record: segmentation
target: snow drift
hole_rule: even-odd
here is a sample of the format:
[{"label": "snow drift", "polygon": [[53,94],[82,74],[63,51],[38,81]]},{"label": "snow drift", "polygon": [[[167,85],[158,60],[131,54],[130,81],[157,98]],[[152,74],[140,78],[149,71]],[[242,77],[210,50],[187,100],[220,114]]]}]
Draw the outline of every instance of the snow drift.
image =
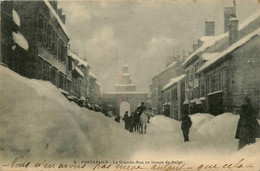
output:
[{"label": "snow drift", "polygon": [[148,125],[147,134],[143,135],[136,133],[130,133],[124,130],[122,121],[118,123],[100,113],[81,108],[74,103],[69,101],[61,94],[59,90],[49,82],[45,81],[24,78],[5,67],[0,66],[0,112],[1,116],[0,121],[0,157],[3,159],[13,159],[13,157],[22,155],[28,158],[39,159],[68,160],[75,159],[88,160],[108,159],[133,160],[154,160],[158,159],[163,160],[197,160],[198,158],[208,160],[229,160],[245,158],[248,160],[255,160],[260,158],[259,150],[260,146],[259,140],[255,144],[247,146],[244,149],[237,151],[238,140],[234,139],[237,124],[239,117],[235,115],[228,113],[223,114],[216,117],[208,114],[197,114],[190,116],[193,123],[190,132],[190,143],[184,143],[180,126],[180,122],[161,116],[157,116],[153,117]]}]

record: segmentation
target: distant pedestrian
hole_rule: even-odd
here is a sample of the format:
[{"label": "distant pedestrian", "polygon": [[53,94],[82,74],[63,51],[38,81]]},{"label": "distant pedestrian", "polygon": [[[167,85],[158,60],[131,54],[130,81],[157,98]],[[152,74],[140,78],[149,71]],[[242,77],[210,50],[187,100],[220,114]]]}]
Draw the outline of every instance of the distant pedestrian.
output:
[{"label": "distant pedestrian", "polygon": [[124,116],[123,116],[122,120],[124,120],[125,124],[125,129],[128,130],[129,130],[129,126],[130,124],[129,123],[130,119],[128,115],[128,111],[126,111]]},{"label": "distant pedestrian", "polygon": [[115,121],[119,123],[120,123],[120,116],[116,116],[118,117],[115,117]]},{"label": "distant pedestrian", "polygon": [[242,149],[245,146],[256,142],[255,138],[260,138],[260,129],[259,124],[255,116],[255,111],[252,104],[250,99],[247,96],[244,100],[244,104],[241,106],[242,112],[240,115],[240,118],[238,122],[235,138],[240,140],[239,141],[238,149]]},{"label": "distant pedestrian", "polygon": [[134,112],[132,112],[131,116],[129,118],[129,131],[132,132],[133,132],[133,124],[134,116]]},{"label": "distant pedestrian", "polygon": [[189,116],[185,114],[182,119],[181,128],[183,133],[184,141],[184,142],[188,142],[189,140],[189,130],[192,124],[192,122]]}]

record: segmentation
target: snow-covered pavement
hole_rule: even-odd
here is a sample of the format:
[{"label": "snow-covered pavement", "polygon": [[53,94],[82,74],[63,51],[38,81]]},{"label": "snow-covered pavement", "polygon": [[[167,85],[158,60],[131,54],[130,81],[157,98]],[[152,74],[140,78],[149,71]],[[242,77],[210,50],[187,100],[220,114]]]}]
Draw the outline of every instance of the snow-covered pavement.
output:
[{"label": "snow-covered pavement", "polygon": [[151,119],[147,129],[147,134],[130,133],[124,129],[124,124],[115,122],[113,118],[109,118],[98,112],[90,111],[88,109],[79,107],[74,103],[67,100],[60,92],[61,91],[47,81],[33,80],[22,77],[5,67],[0,66],[0,112],[1,116],[0,121],[0,156],[2,160],[9,160],[21,155],[27,158],[37,159],[70,160],[110,160],[186,160],[192,161],[197,160],[232,161],[244,158],[248,161],[259,161],[260,155],[259,151],[260,147],[260,141],[252,145],[246,146],[243,150],[237,151],[238,140],[234,139],[237,124],[239,116],[228,113],[223,114],[216,117],[208,114],[198,114],[190,116],[193,123],[190,132],[190,143],[184,143],[180,126],[180,122],[161,116],[156,116]]}]

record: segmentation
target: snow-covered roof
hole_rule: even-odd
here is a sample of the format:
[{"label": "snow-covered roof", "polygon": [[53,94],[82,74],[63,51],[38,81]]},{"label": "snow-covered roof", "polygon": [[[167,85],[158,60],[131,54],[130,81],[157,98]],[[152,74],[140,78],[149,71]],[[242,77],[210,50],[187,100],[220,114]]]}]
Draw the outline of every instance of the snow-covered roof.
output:
[{"label": "snow-covered roof", "polygon": [[163,69],[163,70],[153,77],[153,79],[157,76],[164,72],[175,65],[177,62],[175,60],[174,62],[170,64],[170,65]]},{"label": "snow-covered roof", "polygon": [[100,87],[100,83],[97,81],[96,80],[96,84]]},{"label": "snow-covered roof", "polygon": [[21,33],[19,32],[15,33],[17,32],[12,32],[12,36],[15,43],[16,43],[22,48],[25,50],[28,50],[29,46],[27,41]]},{"label": "snow-covered roof", "polygon": [[73,51],[68,50],[68,56],[69,56],[74,60],[78,61],[79,63],[80,60],[77,55],[72,52]]},{"label": "snow-covered roof", "polygon": [[15,12],[17,11],[13,9],[12,11],[12,15],[13,21],[14,21],[16,25],[20,27],[20,18],[17,12]]},{"label": "snow-covered roof", "polygon": [[78,72],[83,78],[84,76],[84,75],[80,69],[76,66],[75,66],[74,70]]},{"label": "snow-covered roof", "polygon": [[70,94],[66,91],[60,88],[59,87],[59,91],[64,94],[68,95]]},{"label": "snow-covered roof", "polygon": [[185,76],[185,74],[182,75],[175,78],[171,79],[169,83],[165,85],[161,91],[163,91],[171,86],[176,83],[183,79]]},{"label": "snow-covered roof", "polygon": [[[228,37],[228,32],[225,33],[218,36],[210,37],[202,39],[204,41],[203,45],[199,48],[193,53],[183,62],[182,66],[184,66],[195,57],[200,53],[204,51],[208,48],[213,46],[218,42],[226,37]],[[246,27],[246,26],[250,25],[250,23],[254,22],[256,19],[260,17],[260,9],[259,7],[257,11],[255,12],[249,17],[238,26],[238,30],[240,31]]]},{"label": "snow-covered roof", "polygon": [[222,34],[218,36],[210,36],[206,38],[204,38],[203,45],[194,52],[185,60],[181,66],[185,66],[188,62],[195,58],[196,56],[197,55],[202,52],[209,48],[210,47],[214,46],[217,42],[228,36],[228,33],[223,33],[225,34]]},{"label": "snow-covered roof", "polygon": [[201,56],[204,61],[208,61],[209,60],[213,57],[221,53],[203,53]]},{"label": "snow-covered roof", "polygon": [[202,101],[202,100],[206,100],[206,98],[204,97],[200,97],[199,100]]},{"label": "snow-covered roof", "polygon": [[78,58],[79,60],[78,66],[82,66],[81,65],[87,68],[88,67],[89,67],[88,63],[82,59]]},{"label": "snow-covered roof", "polygon": [[222,58],[223,58],[228,54],[232,52],[236,49],[240,47],[246,43],[252,38],[257,35],[259,36],[260,34],[260,28],[258,29],[252,33],[239,40],[231,46],[222,52],[221,53],[217,53],[215,56],[211,57],[208,61],[203,64],[197,72],[198,73],[204,70],[213,64],[218,61]]},{"label": "snow-covered roof", "polygon": [[83,96],[80,96],[80,100],[84,100],[83,101],[87,99]]},{"label": "snow-covered roof", "polygon": [[93,79],[97,79],[97,77],[91,72],[89,72],[90,77],[95,78]]},{"label": "snow-covered roof", "polygon": [[54,15],[54,16],[57,20],[65,34],[69,37],[69,35],[66,27],[63,23],[60,18],[57,14],[56,12],[51,5],[48,0],[44,0],[45,3],[49,9],[52,15]]},{"label": "snow-covered roof", "polygon": [[214,36],[204,36],[199,39],[204,42],[212,40],[213,37],[214,39]]},{"label": "snow-covered roof", "polygon": [[240,30],[244,28],[249,25],[249,24],[253,22],[258,18],[260,17],[260,7],[258,7],[258,9],[249,17],[239,25],[238,29]]}]

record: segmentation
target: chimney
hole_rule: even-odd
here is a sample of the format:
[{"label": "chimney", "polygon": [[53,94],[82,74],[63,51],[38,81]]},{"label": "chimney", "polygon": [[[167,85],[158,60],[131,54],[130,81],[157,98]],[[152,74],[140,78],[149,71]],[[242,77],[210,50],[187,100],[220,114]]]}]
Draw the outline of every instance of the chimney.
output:
[{"label": "chimney", "polygon": [[238,21],[240,21],[236,18],[232,18],[230,19],[229,30],[229,45],[232,45],[234,43],[238,40]]},{"label": "chimney", "polygon": [[57,10],[57,6],[58,2],[57,1],[53,1],[52,4],[53,7],[56,12]]},{"label": "chimney", "polygon": [[61,18],[61,22],[62,20],[63,24],[65,24],[66,16],[67,15],[62,15]]},{"label": "chimney", "polygon": [[61,19],[62,13],[62,8],[61,8],[56,11],[58,11],[58,15]]},{"label": "chimney", "polygon": [[233,7],[225,7],[224,10],[224,33],[228,32],[229,30],[229,22],[231,18],[235,18],[236,16],[236,2],[237,1],[233,0]]},{"label": "chimney", "polygon": [[198,44],[194,43],[196,42],[194,41],[192,46],[193,48],[193,52],[197,50],[198,48]]},{"label": "chimney", "polygon": [[182,64],[185,60],[185,50],[183,50],[183,53]]},{"label": "chimney", "polygon": [[205,24],[205,36],[215,36],[215,22],[213,21],[206,21]]},{"label": "chimney", "polygon": [[199,42],[197,44],[199,49],[203,44],[203,40],[202,42],[199,38],[197,42]]}]

